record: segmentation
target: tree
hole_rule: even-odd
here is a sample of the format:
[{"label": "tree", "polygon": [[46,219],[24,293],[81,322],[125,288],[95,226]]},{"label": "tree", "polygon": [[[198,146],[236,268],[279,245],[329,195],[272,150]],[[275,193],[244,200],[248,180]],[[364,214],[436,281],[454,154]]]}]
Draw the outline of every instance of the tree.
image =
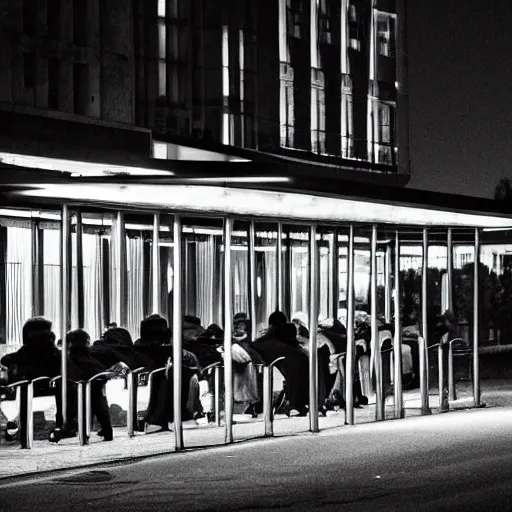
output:
[{"label": "tree", "polygon": [[498,183],[495,188],[495,192],[494,196],[495,200],[505,201],[512,202],[512,187],[511,182],[509,178],[502,178]]}]

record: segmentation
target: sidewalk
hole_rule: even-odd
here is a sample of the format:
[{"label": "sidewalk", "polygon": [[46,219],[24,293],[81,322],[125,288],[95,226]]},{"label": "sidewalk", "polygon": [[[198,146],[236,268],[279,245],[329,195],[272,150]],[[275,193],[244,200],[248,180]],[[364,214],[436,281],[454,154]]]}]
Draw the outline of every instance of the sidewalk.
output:
[{"label": "sidewalk", "polygon": [[[57,445],[44,440],[36,440],[32,450],[21,450],[18,443],[0,446],[0,479],[32,474],[48,471],[91,466],[103,463],[112,463],[174,452],[174,432],[165,432],[138,434],[133,438],[128,438],[125,428],[115,428],[114,442],[103,442],[93,431],[90,445],[79,447],[78,438],[63,440]],[[184,430],[184,443],[186,449],[224,445],[224,427],[204,426]],[[482,402],[489,407],[512,406],[512,379],[482,381]],[[235,443],[264,437],[264,426],[261,415],[257,420],[252,420],[246,415],[235,415],[234,436]],[[274,422],[274,436],[307,435],[309,426],[307,417],[293,418],[278,415]],[[458,401],[449,404],[452,409],[473,407],[471,383],[460,381],[457,385]],[[421,416],[419,390],[404,392],[405,417]],[[345,420],[345,412],[341,410],[319,418],[320,430],[343,428]],[[360,409],[355,409],[355,425],[375,421],[375,406],[371,404]],[[439,404],[437,390],[431,389],[430,404],[433,414],[437,413]],[[394,416],[392,396],[386,399],[386,418],[391,420]]]}]

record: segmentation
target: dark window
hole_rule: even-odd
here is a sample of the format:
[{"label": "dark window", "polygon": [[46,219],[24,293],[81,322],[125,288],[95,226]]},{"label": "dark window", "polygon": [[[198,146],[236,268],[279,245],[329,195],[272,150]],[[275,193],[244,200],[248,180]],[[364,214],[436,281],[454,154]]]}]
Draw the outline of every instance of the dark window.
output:
[{"label": "dark window", "polygon": [[24,0],[23,3],[22,15],[23,21],[23,32],[28,35],[34,35],[36,27],[37,11],[37,4],[36,0]]},{"label": "dark window", "polygon": [[59,61],[56,59],[49,59],[48,64],[48,108],[56,110],[59,108]]},{"label": "dark window", "polygon": [[73,6],[74,26],[74,42],[77,46],[81,46],[83,47],[88,46],[87,33],[87,18],[88,4],[87,0],[74,0]]},{"label": "dark window", "polygon": [[47,0],[47,22],[48,38],[55,40],[60,40],[60,6],[61,0]]},{"label": "dark window", "polygon": [[88,69],[87,65],[81,64],[75,64],[74,67],[73,86],[74,90],[74,113],[81,115],[86,115],[88,111]]},{"label": "dark window", "polygon": [[27,88],[32,88],[35,86],[36,76],[36,60],[34,55],[29,53],[24,53],[24,71],[23,69],[24,87]]}]

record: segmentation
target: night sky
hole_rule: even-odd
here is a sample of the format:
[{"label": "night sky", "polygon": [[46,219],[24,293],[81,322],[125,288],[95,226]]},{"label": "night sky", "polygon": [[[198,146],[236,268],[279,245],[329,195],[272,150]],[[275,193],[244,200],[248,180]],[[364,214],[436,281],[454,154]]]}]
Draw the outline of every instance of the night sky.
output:
[{"label": "night sky", "polygon": [[501,177],[512,177],[512,0],[415,0],[408,2],[408,39],[409,49],[411,178],[409,187],[484,197],[493,197],[495,185]]}]

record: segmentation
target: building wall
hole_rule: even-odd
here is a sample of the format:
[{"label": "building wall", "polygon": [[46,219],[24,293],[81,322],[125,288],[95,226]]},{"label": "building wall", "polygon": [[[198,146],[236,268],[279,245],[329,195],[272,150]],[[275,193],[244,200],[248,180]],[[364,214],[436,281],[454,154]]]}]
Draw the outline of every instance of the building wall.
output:
[{"label": "building wall", "polygon": [[123,0],[37,0],[0,0],[0,44],[2,48],[0,55],[0,107],[8,105],[28,107],[37,112],[53,111],[67,114],[72,117],[86,117],[108,122],[134,124],[134,77],[132,12],[130,2]]},{"label": "building wall", "polygon": [[408,144],[406,115],[400,117],[401,128],[397,128],[397,103],[406,110],[406,65],[403,20],[398,21],[397,14],[403,7],[401,0],[135,0],[135,43],[137,59],[137,123],[163,134],[191,136],[219,143],[295,155],[299,149],[303,158],[340,164],[340,157],[347,163],[360,168],[380,166],[379,170],[408,172],[408,152],[398,161],[398,132],[402,146]]}]

